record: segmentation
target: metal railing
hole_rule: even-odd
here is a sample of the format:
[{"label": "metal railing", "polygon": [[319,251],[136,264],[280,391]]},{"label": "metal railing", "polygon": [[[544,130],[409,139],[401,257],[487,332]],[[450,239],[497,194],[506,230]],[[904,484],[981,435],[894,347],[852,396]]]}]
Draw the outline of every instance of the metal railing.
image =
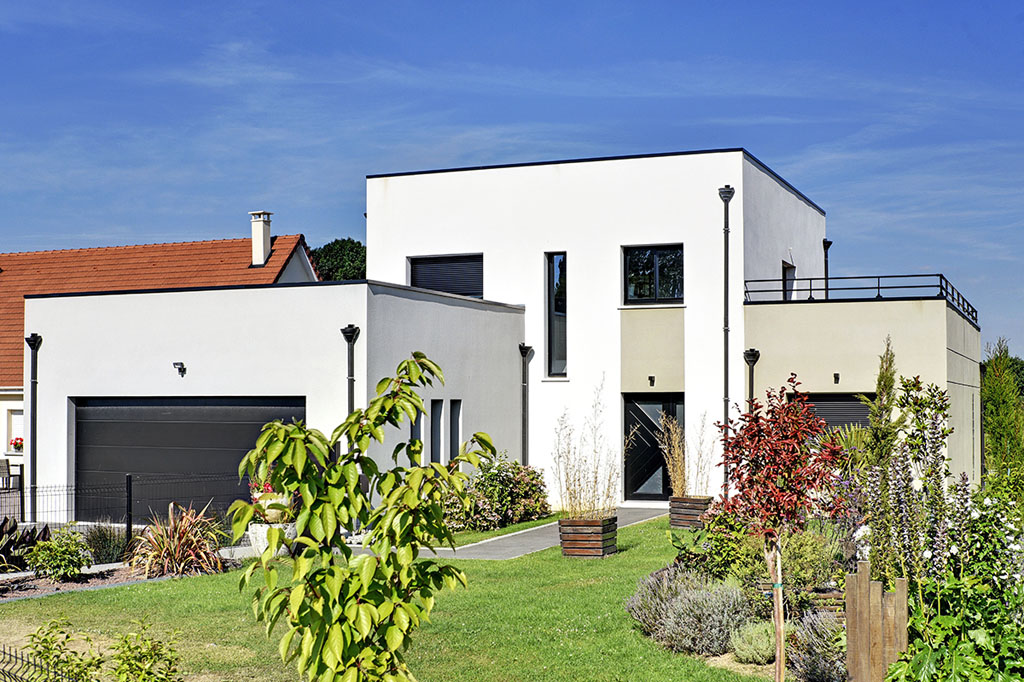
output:
[{"label": "metal railing", "polygon": [[755,279],[745,280],[745,300],[749,303],[761,303],[791,301],[835,301],[892,299],[922,299],[935,298],[944,299],[976,326],[978,321],[978,311],[941,273],[927,274],[854,276]]},{"label": "metal railing", "polygon": [[46,665],[37,658],[13,648],[0,644],[0,682],[73,682],[72,678]]}]

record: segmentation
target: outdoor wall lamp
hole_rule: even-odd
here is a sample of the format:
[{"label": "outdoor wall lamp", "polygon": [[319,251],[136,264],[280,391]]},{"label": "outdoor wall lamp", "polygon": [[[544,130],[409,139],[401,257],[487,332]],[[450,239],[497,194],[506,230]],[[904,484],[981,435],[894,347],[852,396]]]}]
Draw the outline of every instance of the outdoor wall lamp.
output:
[{"label": "outdoor wall lamp", "polygon": [[840,382],[840,373],[837,372],[833,374],[834,385],[835,384],[839,384]]},{"label": "outdoor wall lamp", "polygon": [[177,371],[180,377],[184,377],[187,371],[186,365],[182,362],[173,362],[172,365]]},{"label": "outdoor wall lamp", "polygon": [[745,361],[748,366],[748,404],[752,405],[754,397],[754,365],[758,362],[760,355],[759,349],[750,348],[744,351],[743,356]]},{"label": "outdoor wall lamp", "polygon": [[650,387],[654,387],[656,378],[655,375],[649,375],[648,378],[649,383]]}]

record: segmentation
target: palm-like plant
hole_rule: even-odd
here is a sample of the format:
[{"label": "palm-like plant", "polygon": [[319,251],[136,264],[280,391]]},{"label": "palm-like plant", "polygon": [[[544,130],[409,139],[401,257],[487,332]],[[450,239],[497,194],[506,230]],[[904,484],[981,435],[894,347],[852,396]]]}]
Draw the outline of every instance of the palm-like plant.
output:
[{"label": "palm-like plant", "polygon": [[209,503],[200,511],[171,502],[168,507],[167,519],[153,518],[144,532],[134,539],[130,560],[131,566],[143,568],[146,578],[170,574],[177,576],[221,572],[223,566],[217,551],[220,541],[226,534],[219,527],[216,520],[206,515]]}]

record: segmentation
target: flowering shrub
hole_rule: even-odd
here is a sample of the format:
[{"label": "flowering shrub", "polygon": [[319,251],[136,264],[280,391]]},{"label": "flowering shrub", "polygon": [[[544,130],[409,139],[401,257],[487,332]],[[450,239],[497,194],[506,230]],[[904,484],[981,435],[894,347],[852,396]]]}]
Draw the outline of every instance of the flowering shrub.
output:
[{"label": "flowering shrub", "polygon": [[548,516],[551,512],[547,497],[546,487],[540,470],[500,457],[491,462],[485,461],[471,480],[467,489],[470,502],[468,510],[453,493],[446,496],[444,502],[446,524],[454,531],[465,530],[486,531]]}]

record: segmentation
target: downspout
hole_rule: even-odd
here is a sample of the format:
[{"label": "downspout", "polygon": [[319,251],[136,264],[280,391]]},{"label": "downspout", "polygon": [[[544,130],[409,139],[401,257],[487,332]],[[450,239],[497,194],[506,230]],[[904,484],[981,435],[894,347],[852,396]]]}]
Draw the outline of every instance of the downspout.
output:
[{"label": "downspout", "polygon": [[[35,491],[37,484],[36,474],[37,470],[37,421],[38,363],[38,351],[42,342],[42,338],[38,333],[33,333],[24,339],[30,348],[30,406],[29,435],[29,473],[30,487],[32,491],[31,500],[31,518],[35,521],[36,509]],[[23,485],[23,495],[25,486]]]},{"label": "downspout", "polygon": [[521,459],[523,465],[529,465],[529,444],[528,440],[529,432],[529,387],[528,358],[533,347],[520,342],[519,349],[522,358],[521,377]]},{"label": "downspout", "polygon": [[359,336],[360,332],[360,328],[352,324],[350,324],[340,330],[347,344],[347,404],[348,414],[351,414],[355,409],[355,393],[354,354],[355,343]]},{"label": "downspout", "polygon": [[[717,190],[723,203],[724,216],[723,239],[723,378],[723,437],[728,436],[729,414],[729,273],[729,204],[734,195],[735,191],[729,184]],[[730,478],[728,465],[724,464],[723,494],[728,499]]]},{"label": "downspout", "polygon": [[833,242],[824,237],[822,241],[824,256],[824,289],[825,299],[829,300],[829,250]]}]

